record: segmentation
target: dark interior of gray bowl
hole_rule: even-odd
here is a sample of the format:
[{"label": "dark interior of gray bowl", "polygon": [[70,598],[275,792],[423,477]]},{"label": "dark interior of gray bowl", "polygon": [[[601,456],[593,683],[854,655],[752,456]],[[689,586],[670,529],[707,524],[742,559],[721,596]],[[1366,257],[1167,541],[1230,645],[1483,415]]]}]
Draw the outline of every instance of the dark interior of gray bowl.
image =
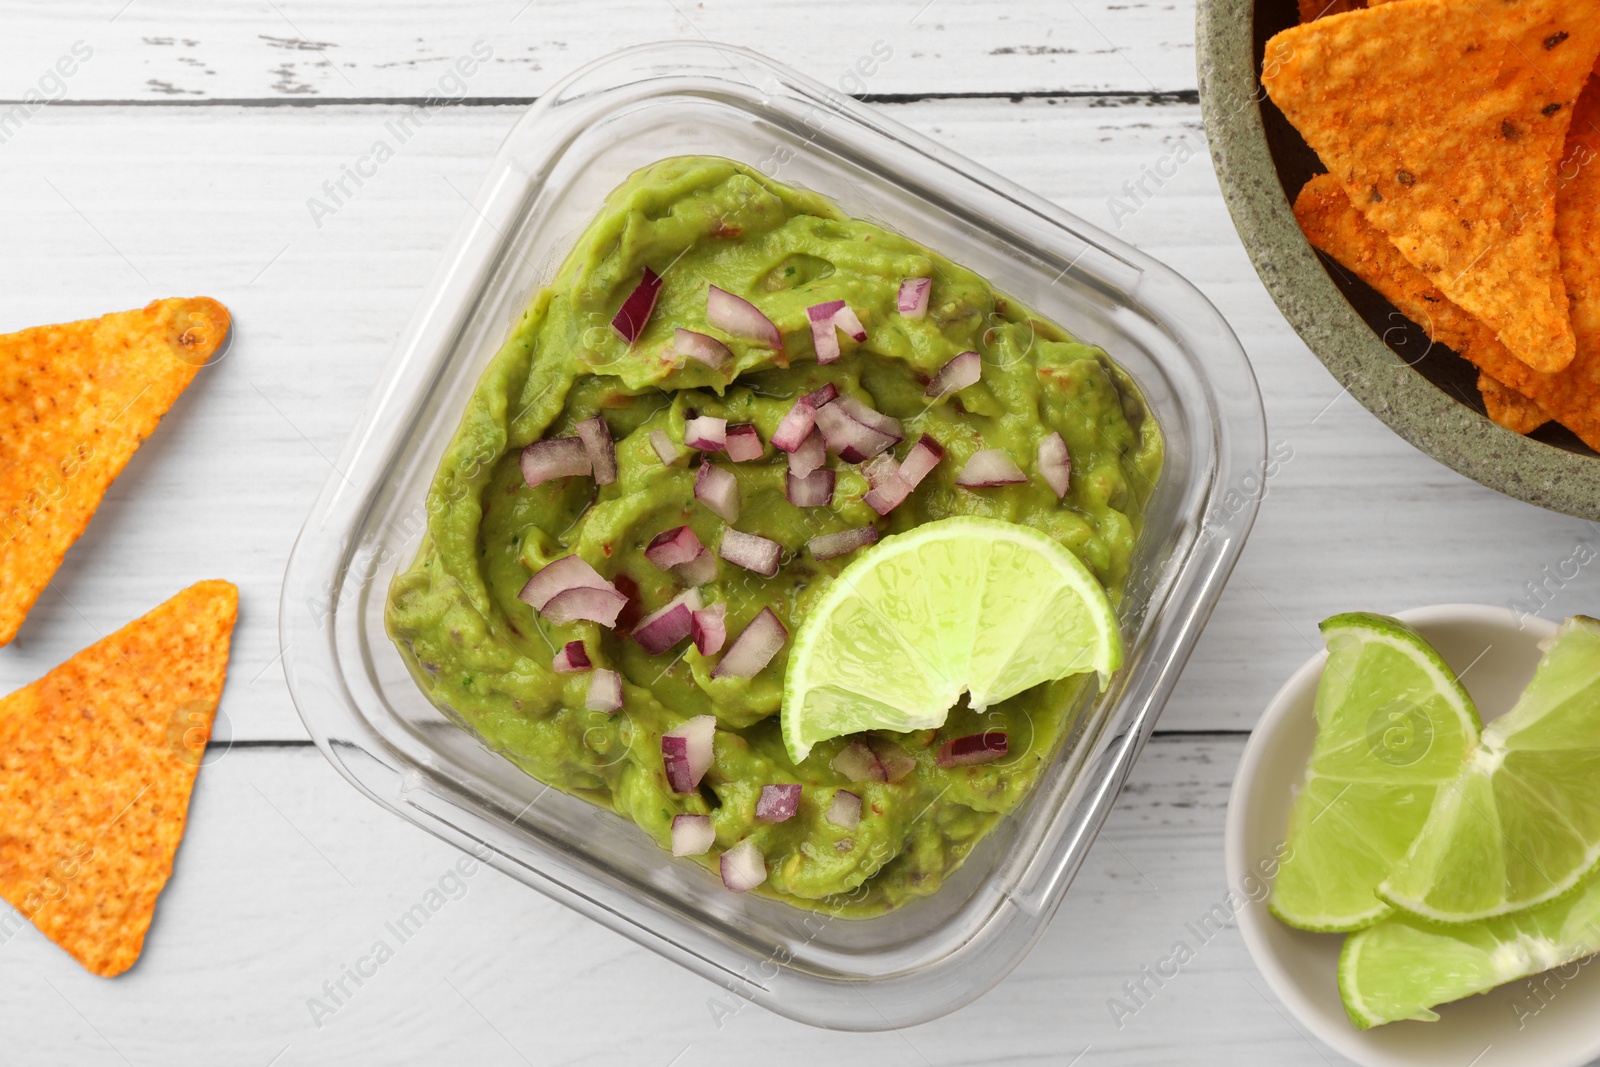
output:
[{"label": "dark interior of gray bowl", "polygon": [[[1342,294],[1391,349],[1436,387],[1481,414],[1486,412],[1477,385],[1478,371],[1473,365],[1446,346],[1432,344],[1423,330],[1397,310],[1387,300],[1331,258],[1319,253],[1320,259]],[[1262,94],[1261,113],[1268,145],[1278,177],[1291,203],[1309,178],[1327,169],[1273,103]],[[1266,43],[1274,34],[1299,23],[1297,0],[1257,0],[1253,33],[1254,61],[1258,75],[1262,68]],[[1565,427],[1551,421],[1530,436],[1535,440],[1583,455],[1596,455]]]}]

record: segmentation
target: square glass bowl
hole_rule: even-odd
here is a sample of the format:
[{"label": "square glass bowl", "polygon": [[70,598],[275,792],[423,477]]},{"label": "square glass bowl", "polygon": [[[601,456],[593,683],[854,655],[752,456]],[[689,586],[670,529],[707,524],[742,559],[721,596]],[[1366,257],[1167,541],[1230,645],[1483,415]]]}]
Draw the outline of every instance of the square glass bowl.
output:
[{"label": "square glass bowl", "polygon": [[[1223,318],[1190,283],[1127,245],[824,86],[749,51],[706,43],[673,43],[629,49],[582,69],[542,97],[514,127],[489,169],[361,419],[297,541],[285,577],[279,628],[288,685],[307,728],[335,767],[374,800],[460,848],[491,850],[498,868],[744,998],[805,1023],[843,1029],[878,1030],[934,1019],[976,998],[1007,974],[1044,932],[1166,701],[1242,547],[1261,494],[1266,435],[1259,394],[1246,356]],[[875,919],[841,919],[723,888],[713,873],[672,857],[620,816],[534,781],[421,695],[383,629],[384,602],[393,573],[410,563],[426,520],[425,492],[483,368],[612,189],[638,167],[678,154],[725,155],[832,198],[847,211],[932,247],[1107,352],[1135,378],[1166,437],[1166,465],[1151,503],[1121,615],[1128,647],[1125,665],[1103,695],[1086,686],[1074,728],[1031,796],[990,834],[937,893]]]}]

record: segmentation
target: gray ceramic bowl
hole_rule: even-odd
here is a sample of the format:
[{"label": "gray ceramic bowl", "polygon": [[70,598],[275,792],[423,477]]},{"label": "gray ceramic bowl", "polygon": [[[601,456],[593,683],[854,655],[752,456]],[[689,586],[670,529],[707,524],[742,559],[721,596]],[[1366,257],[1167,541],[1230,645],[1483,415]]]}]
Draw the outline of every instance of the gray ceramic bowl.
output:
[{"label": "gray ceramic bowl", "polygon": [[1354,398],[1415,447],[1481,484],[1534,504],[1590,519],[1600,519],[1600,458],[1563,427],[1551,424],[1525,438],[1489,421],[1476,388],[1477,370],[1453,351],[1435,344],[1374,291],[1309,247],[1292,214],[1289,203],[1308,177],[1324,168],[1261,90],[1258,76],[1266,39],[1298,21],[1296,0],[1200,0],[1197,30],[1201,105],[1215,167],[1232,217],[1254,266],[1287,320],[1334,376]]}]

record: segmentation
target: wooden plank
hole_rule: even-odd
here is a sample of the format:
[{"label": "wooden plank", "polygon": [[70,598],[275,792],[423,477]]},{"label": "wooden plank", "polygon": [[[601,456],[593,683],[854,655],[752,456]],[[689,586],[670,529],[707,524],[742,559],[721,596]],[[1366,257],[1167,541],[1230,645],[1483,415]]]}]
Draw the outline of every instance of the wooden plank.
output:
[{"label": "wooden plank", "polygon": [[[722,991],[490,869],[455,882],[446,878],[462,855],[371,804],[340,780],[313,748],[235,751],[202,771],[189,833],[139,966],[113,983],[91,978],[29,927],[0,946],[0,996],[8,1006],[8,1051],[14,1062],[297,1064],[365,1061],[404,1048],[408,1062],[511,1064],[803,1064],[838,1061],[932,1064],[1067,1063],[1089,1045],[1084,1064],[1129,1065],[1181,1061],[1198,1064],[1315,1062],[1314,1049],[1261,998],[1267,992],[1231,927],[1203,941],[1192,931],[1227,896],[1220,862],[1224,807],[1239,740],[1153,742],[1044,939],[1015,974],[972,1006],[942,1020],[898,1033],[851,1035],[812,1030],[751,1007],[717,1016]],[[1118,1028],[1107,1003],[1181,941],[1189,941],[1195,958]],[[394,954],[328,1015],[307,1006],[383,939]],[[443,881],[449,897],[404,944],[386,926]]]},{"label": "wooden plank", "polygon": [[[869,4],[830,0],[808,3],[690,3],[683,0],[602,0],[581,4],[534,0],[410,0],[385,6],[379,19],[359,0],[275,3],[198,10],[177,0],[72,0],[46,8],[16,3],[6,5],[0,67],[8,72],[0,97],[16,99],[35,86],[48,98],[61,94],[54,81],[38,82],[79,40],[91,53],[65,83],[74,100],[184,102],[243,99],[296,103],[332,99],[420,98],[437,95],[527,100],[584,64],[623,47],[665,40],[712,41],[763,50],[841,92],[883,94],[1191,90],[1195,88],[1193,0],[1088,0],[1031,8],[1006,0],[898,0]],[[485,62],[458,79],[457,59],[473,59],[475,45]]]},{"label": "wooden plank", "polygon": [[[103,509],[0,664],[0,685],[17,686],[196,579],[220,575],[240,582],[245,597],[225,710],[237,737],[304,737],[277,666],[276,614],[283,564],[310,502],[338,455],[447,236],[467,209],[459,191],[470,191],[519,107],[469,107],[443,111],[334,216],[314,224],[305,202],[380,136],[395,107],[331,105],[314,110],[235,108],[49,108],[6,147],[0,195],[16,207],[8,218],[10,247],[27,251],[0,261],[0,330],[84,316],[176,293],[211,293],[235,309],[239,333],[226,359],[204,373],[115,485]],[[1170,729],[1248,728],[1279,683],[1316,648],[1316,621],[1337,611],[1466,600],[1505,604],[1540,582],[1552,616],[1584,609],[1594,578],[1570,563],[1590,525],[1526,506],[1465,481],[1394,437],[1339,389],[1283,322],[1248,263],[1220,200],[1193,106],[1101,106],[1103,100],[1026,100],[1022,102],[953,100],[884,106],[884,111],[1106,228],[1113,228],[1191,277],[1233,322],[1257,365],[1279,462],[1251,543],[1161,724]],[[1192,157],[1130,216],[1112,203],[1125,184],[1186,148]]]}]

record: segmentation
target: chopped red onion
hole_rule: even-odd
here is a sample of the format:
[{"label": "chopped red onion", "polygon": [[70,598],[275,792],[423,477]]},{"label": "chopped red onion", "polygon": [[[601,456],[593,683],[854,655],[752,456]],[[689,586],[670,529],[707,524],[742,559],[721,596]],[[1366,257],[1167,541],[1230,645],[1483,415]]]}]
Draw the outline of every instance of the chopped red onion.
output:
[{"label": "chopped red onion", "polygon": [[858,342],[865,341],[867,336],[865,328],[854,310],[847,305],[840,308],[834,315],[834,325]]},{"label": "chopped red onion", "polygon": [[797,477],[792,471],[787,474],[786,485],[786,494],[790,503],[798,507],[824,507],[832,505],[836,476],[834,470],[818,469],[803,477]]},{"label": "chopped red onion", "polygon": [[853,420],[878,432],[892,437],[896,443],[904,438],[902,423],[897,419],[878,411],[849,395],[840,395],[836,401],[837,406]]},{"label": "chopped red onion", "polygon": [[615,447],[608,425],[602,416],[597,415],[578,424],[574,429],[582,443],[593,472],[594,481],[598,485],[613,484],[617,479],[618,471]]},{"label": "chopped red onion", "polygon": [[651,445],[664,466],[671,466],[681,458],[682,454],[666,432],[660,429],[651,431],[649,438]]},{"label": "chopped red onion", "polygon": [[553,596],[538,610],[540,615],[553,625],[565,625],[582,620],[593,621],[607,628],[614,628],[618,617],[627,603],[627,596],[614,589],[599,589],[587,587],[578,587],[568,589]]},{"label": "chopped red onion", "polygon": [[613,713],[622,708],[623,700],[622,678],[618,672],[607,669],[597,669],[592,672],[584,706],[589,710]]},{"label": "chopped red onion", "polygon": [[827,449],[848,463],[859,463],[886,450],[895,443],[895,438],[856,421],[842,408],[842,401],[825,406],[816,413],[816,421]]},{"label": "chopped red onion", "polygon": [[626,299],[612,321],[612,326],[629,346],[634,343],[643,331],[656,303],[662,281],[647,265],[643,270],[642,278]]},{"label": "chopped red onion", "polygon": [[905,501],[913,488],[896,473],[884,479],[882,484],[873,487],[861,498],[881,516],[887,515]]},{"label": "chopped red onion", "polygon": [[882,782],[888,779],[884,768],[870,749],[860,741],[852,740],[844,746],[832,762],[832,768],[852,782],[877,781]]},{"label": "chopped red onion", "polygon": [[674,729],[663,734],[661,740],[664,765],[670,787],[677,793],[691,793],[697,789],[701,780],[713,762],[716,719],[711,715],[694,716]]},{"label": "chopped red onion", "polygon": [[676,567],[674,573],[682,582],[692,587],[702,586],[716,579],[718,572],[717,558],[707,549],[703,548],[700,554],[692,560]]},{"label": "chopped red onion", "polygon": [[708,292],[706,318],[710,324],[732,335],[758,341],[777,351],[782,351],[781,336],[775,324],[752,303],[712,285]]},{"label": "chopped red onion", "polygon": [[720,341],[704,333],[678,328],[674,334],[673,354],[687,356],[714,369],[722,369],[733,357],[732,351]]},{"label": "chopped red onion", "polygon": [[756,818],[761,821],[771,823],[783,822],[793,817],[797,811],[801,796],[801,786],[797,784],[768,784],[763,786],[756,808]]},{"label": "chopped red onion", "polygon": [[726,428],[725,445],[728,458],[734,462],[744,462],[761,459],[765,452],[765,445],[762,443],[758,429],[752,424],[740,424]]},{"label": "chopped red onion", "polygon": [[703,656],[710,656],[720,652],[725,643],[727,634],[726,621],[727,602],[719,602],[693,612],[691,623],[691,637],[699,653]]},{"label": "chopped red onion", "polygon": [[693,561],[707,550],[691,528],[684,525],[658,534],[649,544],[644,552],[645,558],[662,571],[669,571],[674,567]]},{"label": "chopped red onion", "polygon": [[721,854],[719,867],[722,880],[726,888],[736,892],[746,892],[755,888],[767,879],[767,873],[764,858],[755,844],[748,838]]},{"label": "chopped red onion", "polygon": [[860,822],[862,803],[860,796],[847,790],[838,790],[825,814],[825,818],[830,822],[847,830],[854,830]]},{"label": "chopped red onion", "polygon": [[686,421],[684,435],[684,443],[689,447],[704,451],[722,451],[726,446],[726,419],[709,416],[700,416]]},{"label": "chopped red onion", "polygon": [[759,535],[751,534],[727,527],[723,532],[718,551],[720,558],[735,565],[769,578],[777,574],[782,551],[782,544]]},{"label": "chopped red onion", "polygon": [[900,314],[906,318],[917,319],[924,317],[928,306],[931,289],[931,278],[911,278],[903,281],[897,295],[897,307]]},{"label": "chopped red onion", "polygon": [[693,611],[703,606],[697,589],[690,589],[638,622],[632,632],[633,638],[652,655],[659,655],[690,636]]},{"label": "chopped red onion", "polygon": [[831,383],[827,383],[812,392],[804,395],[802,399],[816,411],[838,399],[839,394],[837,387]]},{"label": "chopped red onion", "polygon": [[937,399],[975,384],[980,380],[982,367],[980,355],[974,351],[968,350],[957,355],[947,362],[930,382],[925,392],[925,397]]},{"label": "chopped red onion", "polygon": [[809,541],[808,547],[815,559],[824,560],[839,556],[876,542],[879,536],[877,528],[873,526],[865,526],[816,536]]},{"label": "chopped red onion", "polygon": [[812,432],[816,419],[816,410],[805,397],[800,397],[791,407],[781,420],[771,439],[773,446],[782,451],[791,453],[795,452]]},{"label": "chopped red onion", "polygon": [[580,438],[572,437],[539,441],[528,444],[520,454],[521,471],[527,485],[532,488],[552,479],[590,474],[592,469],[589,457]]},{"label": "chopped red onion", "polygon": [[817,364],[830,363],[840,358],[840,351],[835,324],[835,314],[846,307],[844,300],[835,300],[807,307],[807,314],[813,338]]},{"label": "chopped red onion", "polygon": [[1060,433],[1054,432],[1041,440],[1038,446],[1037,463],[1040,475],[1055,493],[1059,500],[1064,499],[1070,485],[1071,463],[1069,451]]},{"label": "chopped red onion", "polygon": [[740,498],[737,480],[732,473],[706,461],[698,469],[694,491],[694,497],[728,523],[736,522],[740,513]]},{"label": "chopped red onion", "polygon": [[799,447],[790,453],[788,463],[790,473],[801,479],[824,466],[826,459],[826,450],[820,432],[812,430]]},{"label": "chopped red onion", "polygon": [[972,454],[956,479],[957,485],[967,488],[989,487],[1001,485],[1026,483],[1027,477],[1005,451],[1000,449],[986,449]]},{"label": "chopped red onion", "polygon": [[615,592],[615,587],[578,555],[568,555],[553,561],[543,567],[531,577],[518,594],[519,599],[537,609],[543,608],[548,601],[558,594],[577,587],[584,587]]},{"label": "chopped red onion", "polygon": [[867,743],[883,768],[887,782],[894,784],[903,781],[917,766],[917,760],[895,742],[871,738]]},{"label": "chopped red onion", "polygon": [[1007,734],[1003,731],[990,731],[951,740],[942,746],[936,758],[937,765],[942,768],[988,763],[1004,757],[1008,750]]},{"label": "chopped red onion", "polygon": [[753,677],[768,665],[787,640],[788,631],[770,608],[765,608],[746,627],[713,671],[712,677]]},{"label": "chopped red onion", "polygon": [[933,438],[925,432],[907,454],[899,469],[899,476],[914,488],[930,473],[944,457],[944,448]]},{"label": "chopped red onion", "polygon": [[592,665],[582,641],[570,641],[553,658],[552,669],[558,673],[573,673],[589,670]]},{"label": "chopped red onion", "polygon": [[715,830],[711,819],[708,815],[686,814],[679,814],[674,816],[671,826],[672,855],[679,857],[701,855],[708,851],[715,841]]}]

